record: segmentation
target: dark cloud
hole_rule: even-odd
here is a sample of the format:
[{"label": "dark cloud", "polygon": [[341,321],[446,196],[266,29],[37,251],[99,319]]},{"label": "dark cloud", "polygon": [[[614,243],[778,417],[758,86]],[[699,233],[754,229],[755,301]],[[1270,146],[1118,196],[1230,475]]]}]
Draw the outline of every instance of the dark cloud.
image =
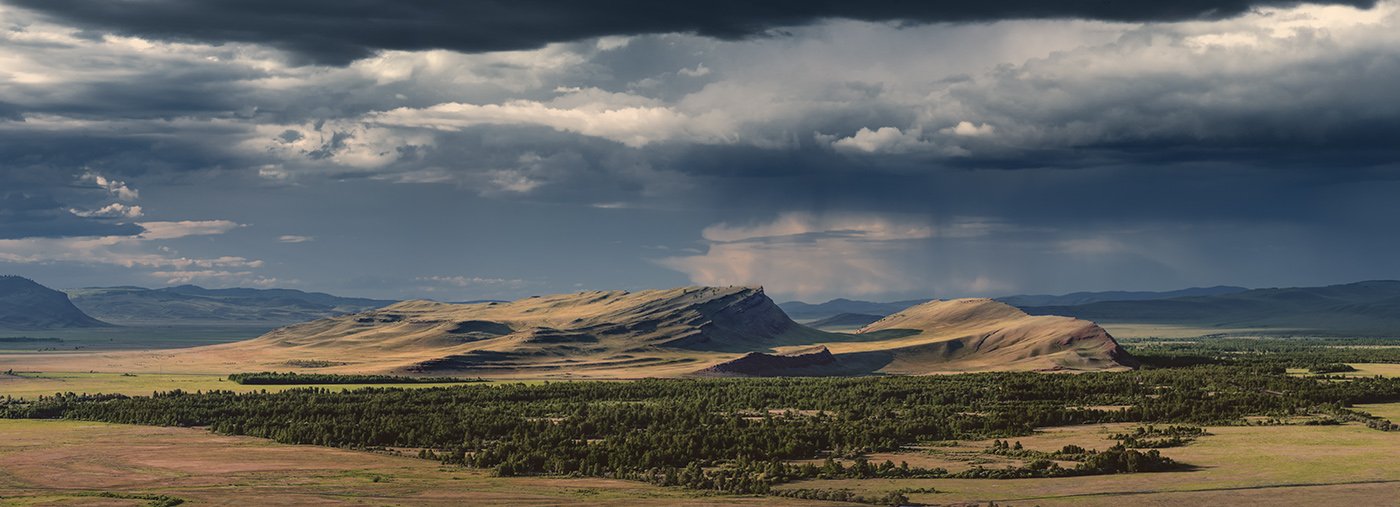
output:
[{"label": "dark cloud", "polygon": [[[267,0],[128,0],[97,2],[82,0],[6,0],[89,30],[109,31],[157,39],[255,43],[276,46],[316,63],[343,64],[382,49],[418,50],[435,48],[474,52],[536,48],[545,44],[600,36],[684,32],[729,39],[758,35],[780,27],[797,26],[831,18],[919,23],[1072,18],[1137,22],[1219,18],[1237,15],[1259,6],[1297,4],[1293,1],[1241,0],[1122,1],[1081,0],[1050,2],[1036,0],[932,1],[911,0],[866,2],[790,1],[757,2],[733,0],[702,2],[660,2],[636,0],[585,2],[562,0],[486,0],[466,2],[447,0],[311,0],[294,2]],[[1319,3],[1372,7],[1374,0],[1324,0]]]}]

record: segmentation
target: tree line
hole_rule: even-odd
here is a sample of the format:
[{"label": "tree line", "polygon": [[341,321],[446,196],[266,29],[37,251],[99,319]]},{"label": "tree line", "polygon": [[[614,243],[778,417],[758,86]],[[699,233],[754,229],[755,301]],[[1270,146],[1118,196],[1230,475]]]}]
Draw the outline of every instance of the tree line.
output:
[{"label": "tree line", "polygon": [[482,378],[434,377],[421,377],[367,374],[341,374],[259,372],[255,373],[236,373],[228,376],[229,380],[242,385],[290,385],[343,384],[401,384],[438,383],[462,383],[487,382]]}]

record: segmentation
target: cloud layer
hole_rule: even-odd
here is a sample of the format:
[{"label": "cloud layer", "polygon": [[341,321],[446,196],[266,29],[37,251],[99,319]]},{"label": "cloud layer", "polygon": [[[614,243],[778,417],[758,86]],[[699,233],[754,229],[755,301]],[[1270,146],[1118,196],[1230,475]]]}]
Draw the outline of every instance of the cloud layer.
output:
[{"label": "cloud layer", "polygon": [[649,4],[628,17],[595,5],[542,2],[529,11],[518,4],[326,3],[201,2],[199,7],[161,0],[109,2],[0,1],[0,252],[4,270],[123,283],[301,280],[311,288],[374,296],[503,297],[595,287],[641,288],[686,283],[761,283],[777,295],[895,297],[1217,284],[1267,285],[1395,276],[1387,218],[1399,214],[1400,156],[1400,9],[1395,1],[1324,4],[1228,1],[1162,3],[1044,2],[817,4],[756,8],[721,1],[697,13]]},{"label": "cloud layer", "polygon": [[[313,61],[338,65],[371,55],[377,50],[414,50],[447,49],[464,52],[483,52],[539,48],[545,44],[608,36],[671,33],[689,33],[724,39],[737,39],[829,19],[911,23],[980,22],[1014,19],[1087,19],[1138,22],[1221,18],[1239,15],[1255,7],[1294,4],[1288,1],[1258,0],[1182,0],[1171,2],[1135,1],[1131,2],[1000,0],[976,2],[944,1],[818,2],[803,1],[753,2],[721,0],[698,3],[659,3],[634,0],[612,0],[585,3],[557,0],[462,2],[439,0],[300,1],[293,4],[263,0],[215,0],[194,4],[177,0],[126,0],[95,4],[78,0],[8,0],[68,24],[150,39],[185,41],[259,43],[279,47]],[[1325,3],[1370,7],[1373,0],[1329,0]]]}]

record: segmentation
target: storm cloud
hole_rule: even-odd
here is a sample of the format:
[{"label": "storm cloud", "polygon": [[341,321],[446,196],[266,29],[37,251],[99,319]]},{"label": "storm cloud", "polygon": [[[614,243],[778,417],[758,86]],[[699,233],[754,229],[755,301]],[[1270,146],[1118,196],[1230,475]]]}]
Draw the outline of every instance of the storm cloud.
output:
[{"label": "storm cloud", "polygon": [[[551,43],[606,36],[669,33],[689,33],[724,39],[737,39],[829,19],[911,23],[980,22],[1013,19],[1081,19],[1135,22],[1151,22],[1225,18],[1243,13],[1255,7],[1293,5],[1298,2],[1262,0],[1117,1],[1082,0],[1053,2],[1031,0],[842,2],[838,1],[766,1],[657,2],[637,0],[574,1],[562,0],[492,0],[465,2],[446,0],[318,0],[291,2],[266,0],[218,0],[195,2],[176,0],[121,0],[96,3],[82,0],[8,0],[14,4],[45,13],[56,20],[89,29],[162,40],[255,43],[275,46],[317,63],[341,65],[383,49],[400,50],[445,49],[464,52],[479,52],[532,49]],[[1370,7],[1375,0],[1336,0],[1316,3]]]},{"label": "storm cloud", "polygon": [[778,297],[896,298],[1216,285],[1312,284],[1397,276],[1393,217],[1400,213],[1400,3],[1330,5],[1256,2],[851,5],[821,4],[755,11],[724,2],[693,14],[680,5],[621,12],[615,4],[544,3],[528,15],[516,4],[434,5],[422,3],[85,2],[0,2],[0,270],[56,280],[56,285],[197,283],[281,285],[375,297],[502,298],[586,288],[646,288],[684,284],[763,284]]}]

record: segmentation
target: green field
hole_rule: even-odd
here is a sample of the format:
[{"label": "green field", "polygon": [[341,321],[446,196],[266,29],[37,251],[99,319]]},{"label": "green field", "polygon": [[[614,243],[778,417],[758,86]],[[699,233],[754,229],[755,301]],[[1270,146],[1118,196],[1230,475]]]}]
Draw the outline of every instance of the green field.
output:
[{"label": "green field", "polygon": [[[1400,377],[1400,364],[1358,363],[1345,363],[1355,368],[1356,371],[1325,374],[1331,376],[1354,377],[1371,377],[1375,376],[1390,377]],[[1304,376],[1310,376],[1314,375],[1304,368],[1288,368],[1287,373],[1291,375]]]}]

